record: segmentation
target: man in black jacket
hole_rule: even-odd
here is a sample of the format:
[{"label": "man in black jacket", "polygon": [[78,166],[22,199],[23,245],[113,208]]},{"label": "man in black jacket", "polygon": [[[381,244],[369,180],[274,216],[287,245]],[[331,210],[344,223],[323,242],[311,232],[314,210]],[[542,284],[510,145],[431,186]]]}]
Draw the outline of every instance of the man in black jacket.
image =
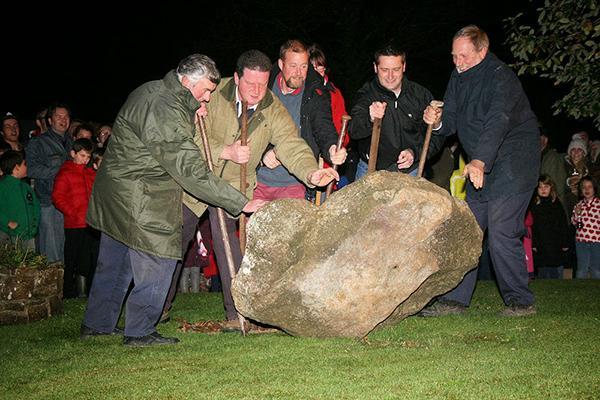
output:
[{"label": "man in black jacket", "polygon": [[[345,160],[347,151],[343,148],[337,151],[336,146],[338,137],[332,119],[329,93],[323,89],[323,80],[314,70],[309,62],[309,54],[306,45],[298,40],[288,40],[280,48],[280,56],[277,64],[271,72],[269,87],[275,95],[281,100],[299,129],[300,135],[311,148],[317,160],[320,156],[332,165],[341,165]],[[254,192],[254,198],[268,201],[280,198],[305,198],[305,186],[291,174],[280,162],[275,151],[270,148],[263,157],[262,164],[257,173],[257,186]]]},{"label": "man in black jacket", "polygon": [[[469,159],[464,171],[470,182],[467,188],[467,201],[482,230],[488,229],[490,255],[500,291],[507,308],[502,312],[502,316],[521,316],[535,314],[534,296],[528,286],[528,276],[523,245],[521,239],[525,232],[524,218],[533,190],[536,186],[540,165],[540,148],[538,124],[521,84],[513,71],[489,51],[489,41],[486,33],[473,24],[458,31],[453,39],[452,54],[456,70],[452,72],[445,96],[442,123],[440,134],[449,135],[456,133]],[[432,316],[461,313],[469,306],[476,282],[477,269],[466,274],[463,280],[456,288],[439,299],[437,303],[420,313],[425,316]],[[433,116],[442,112],[427,108],[426,115]]]},{"label": "man in black jacket", "polygon": [[[360,158],[356,179],[366,174],[370,145],[370,139],[374,118],[382,118],[381,133],[376,166],[376,170],[399,171],[416,175],[418,163],[424,140],[427,124],[422,120],[423,112],[433,98],[432,94],[424,87],[407,79],[404,75],[406,68],[406,56],[404,52],[392,46],[388,45],[374,54],[374,70],[377,75],[357,92],[356,101],[351,113],[352,117],[349,130],[351,138],[357,141]],[[436,136],[432,138],[427,157],[436,154],[443,144],[444,138]]]}]

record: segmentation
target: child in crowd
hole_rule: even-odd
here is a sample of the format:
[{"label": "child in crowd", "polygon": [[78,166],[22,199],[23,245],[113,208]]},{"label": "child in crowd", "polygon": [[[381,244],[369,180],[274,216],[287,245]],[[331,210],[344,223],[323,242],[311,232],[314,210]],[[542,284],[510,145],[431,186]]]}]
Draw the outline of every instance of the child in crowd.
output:
[{"label": "child in crowd", "polygon": [[597,187],[595,182],[590,176],[584,176],[579,183],[579,193],[582,200],[577,203],[573,211],[571,221],[576,227],[576,243],[577,265],[576,278],[586,279],[591,272],[592,279],[600,279],[600,200],[597,196]]},{"label": "child in crowd", "polygon": [[563,207],[558,198],[555,182],[548,175],[541,175],[538,180],[538,187],[530,209],[533,219],[532,235],[534,260],[538,278],[545,279],[563,279],[564,265],[571,240],[566,217]]},{"label": "child in crowd", "polygon": [[91,168],[87,168],[93,149],[93,142],[88,139],[77,139],[73,144],[70,154],[72,160],[67,160],[60,169],[55,179],[52,195],[52,199],[57,209],[64,214],[65,245],[64,250],[65,257],[64,278],[64,297],[86,297],[86,279],[90,271],[94,252],[92,248],[93,239],[86,222],[86,214],[96,172]]},{"label": "child in crowd", "polygon": [[32,188],[22,180],[27,176],[27,166],[22,151],[7,150],[0,157],[0,166],[3,176],[0,180],[0,232],[1,240],[8,239],[12,242],[19,241],[22,247],[34,250],[35,246],[34,238],[38,230],[40,219],[40,203]]}]

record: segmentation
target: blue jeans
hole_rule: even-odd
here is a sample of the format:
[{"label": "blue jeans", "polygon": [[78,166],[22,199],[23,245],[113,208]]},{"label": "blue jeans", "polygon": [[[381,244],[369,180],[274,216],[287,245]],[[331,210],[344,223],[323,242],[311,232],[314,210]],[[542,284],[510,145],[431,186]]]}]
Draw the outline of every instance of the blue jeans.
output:
[{"label": "blue jeans", "polygon": [[60,261],[64,263],[64,243],[65,239],[64,234],[64,218],[62,213],[56,209],[52,204],[48,206],[42,206],[41,209],[38,244],[38,252],[43,255],[47,256],[49,261]]},{"label": "blue jeans", "polygon": [[592,242],[576,242],[576,250],[577,262],[576,279],[587,279],[590,274],[592,279],[600,279],[600,243]]},{"label": "blue jeans", "polygon": [[[368,170],[368,163],[360,159],[357,165],[357,168],[355,178],[357,180],[367,174]],[[408,175],[417,177],[418,172],[418,168],[415,168],[414,170],[408,173]]]},{"label": "blue jeans", "polygon": [[171,281],[177,260],[158,257],[144,252],[132,249],[102,232],[101,238],[98,262],[83,321],[84,325],[95,330],[108,333],[116,327],[124,300],[133,279],[134,286],[125,302],[125,336],[141,337],[148,335],[156,331],[155,327],[162,313],[163,306]]}]

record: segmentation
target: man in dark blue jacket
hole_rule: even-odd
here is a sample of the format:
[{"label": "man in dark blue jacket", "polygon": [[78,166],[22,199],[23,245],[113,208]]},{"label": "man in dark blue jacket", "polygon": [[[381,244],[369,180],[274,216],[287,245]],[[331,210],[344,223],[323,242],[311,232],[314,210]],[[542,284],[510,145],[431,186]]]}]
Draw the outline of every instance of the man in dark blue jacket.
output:
[{"label": "man in dark blue jacket", "polygon": [[[469,159],[464,171],[470,182],[467,188],[467,201],[481,228],[488,231],[490,253],[500,291],[507,308],[501,313],[505,316],[519,316],[535,314],[534,295],[529,288],[524,249],[521,239],[525,232],[524,221],[526,210],[537,181],[540,165],[540,148],[538,124],[521,84],[513,71],[489,51],[489,41],[485,32],[474,25],[470,25],[457,32],[453,39],[452,54],[456,70],[453,71],[445,94],[442,123],[439,134],[448,135],[456,133]],[[437,303],[420,313],[425,316],[462,313],[470,303],[477,279],[477,269],[469,272],[455,289],[441,297]],[[442,113],[429,107],[425,112],[431,116]]]}]

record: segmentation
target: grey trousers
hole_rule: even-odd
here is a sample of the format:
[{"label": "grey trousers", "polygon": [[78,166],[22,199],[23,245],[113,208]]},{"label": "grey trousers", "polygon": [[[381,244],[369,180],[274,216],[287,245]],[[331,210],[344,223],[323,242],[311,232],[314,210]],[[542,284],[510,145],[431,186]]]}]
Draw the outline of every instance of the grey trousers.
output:
[{"label": "grey trousers", "polygon": [[95,330],[108,333],[116,327],[121,311],[122,306],[132,280],[134,285],[125,303],[125,335],[136,337],[146,336],[156,331],[155,327],[161,315],[164,303],[176,263],[174,259],[163,258],[132,249],[102,232],[98,262],[83,321],[84,325]]}]

